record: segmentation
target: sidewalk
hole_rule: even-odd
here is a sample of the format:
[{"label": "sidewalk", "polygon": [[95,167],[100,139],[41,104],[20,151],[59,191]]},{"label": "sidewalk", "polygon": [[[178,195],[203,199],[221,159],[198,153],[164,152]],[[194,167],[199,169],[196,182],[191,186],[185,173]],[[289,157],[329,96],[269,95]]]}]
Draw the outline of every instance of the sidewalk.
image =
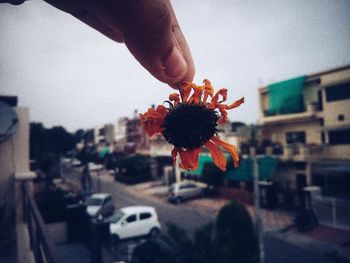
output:
[{"label": "sidewalk", "polygon": [[[318,253],[348,261],[350,262],[350,231],[343,230],[327,226],[321,225],[317,229],[307,232],[298,232],[293,225],[294,214],[279,210],[273,210],[261,209],[261,216],[263,221],[264,231],[266,235],[272,235],[295,245]],[[185,205],[209,214],[217,213],[229,200],[222,198],[202,198],[188,201],[183,205]],[[161,182],[147,182],[133,186],[132,186],[139,194],[143,194],[152,197],[166,200],[167,191],[167,187],[161,184]],[[255,210],[253,206],[245,205],[252,218],[255,219]]]}]

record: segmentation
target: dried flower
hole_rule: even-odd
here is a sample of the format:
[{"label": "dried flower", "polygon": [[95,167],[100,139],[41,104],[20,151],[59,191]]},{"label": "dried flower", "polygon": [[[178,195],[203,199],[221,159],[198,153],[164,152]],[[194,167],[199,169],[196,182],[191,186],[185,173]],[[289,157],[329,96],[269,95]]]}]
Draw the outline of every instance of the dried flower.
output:
[{"label": "dried flower", "polygon": [[[204,79],[202,86],[198,86],[194,83],[186,82],[180,85],[179,90],[180,94],[174,93],[169,95],[168,108],[163,105],[158,105],[156,109],[151,108],[145,113],[140,115],[141,123],[150,137],[156,134],[161,133],[168,142],[175,145],[171,153],[174,163],[178,154],[180,157],[180,168],[192,170],[198,168],[198,158],[204,144],[212,155],[214,163],[222,170],[226,171],[226,159],[224,154],[219,150],[218,145],[229,152],[233,159],[236,168],[238,165],[239,157],[234,145],[229,144],[220,140],[216,135],[217,129],[217,124],[224,123],[228,120],[226,111],[240,106],[244,101],[244,97],[229,105],[223,103],[227,98],[227,89],[223,88],[214,94],[214,90],[209,80]],[[211,99],[208,103],[209,96]]]}]

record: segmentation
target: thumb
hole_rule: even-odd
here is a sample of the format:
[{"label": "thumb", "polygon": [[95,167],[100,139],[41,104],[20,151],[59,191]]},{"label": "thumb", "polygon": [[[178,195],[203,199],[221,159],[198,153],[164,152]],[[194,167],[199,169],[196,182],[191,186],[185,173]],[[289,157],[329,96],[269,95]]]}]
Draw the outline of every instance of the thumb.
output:
[{"label": "thumb", "polygon": [[168,0],[145,0],[141,1],[137,0],[128,0],[126,1],[105,1],[104,13],[108,16],[109,23],[113,23],[123,35],[124,41],[127,47],[140,64],[144,67],[155,77],[161,81],[172,85],[185,81],[192,81],[194,76],[194,65],[189,48],[176,19],[174,12]]}]

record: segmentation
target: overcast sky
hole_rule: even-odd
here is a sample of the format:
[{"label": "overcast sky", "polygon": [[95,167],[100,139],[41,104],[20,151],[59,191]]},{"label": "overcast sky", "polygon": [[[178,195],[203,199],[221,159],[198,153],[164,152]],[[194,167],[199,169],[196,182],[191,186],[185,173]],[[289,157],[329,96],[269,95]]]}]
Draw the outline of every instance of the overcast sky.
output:
[{"label": "overcast sky", "polygon": [[[71,131],[81,128],[91,128],[102,123],[115,122],[120,116],[133,116],[134,108],[144,113],[150,104],[161,104],[172,90],[152,77],[128,52],[124,45],[113,42],[69,15],[58,10],[39,0],[31,0],[18,7],[0,3],[0,94],[19,96],[19,104],[30,108],[31,120],[42,122],[48,127],[55,125],[62,125]],[[233,101],[245,95],[246,103],[228,115],[232,121],[256,122],[258,117],[258,87],[274,82],[339,66],[350,64],[350,0],[317,0],[253,1],[175,0],[173,5],[180,24],[190,46],[196,67],[195,83],[200,83],[204,78],[208,78],[216,88],[225,87],[229,90],[228,100]]]}]

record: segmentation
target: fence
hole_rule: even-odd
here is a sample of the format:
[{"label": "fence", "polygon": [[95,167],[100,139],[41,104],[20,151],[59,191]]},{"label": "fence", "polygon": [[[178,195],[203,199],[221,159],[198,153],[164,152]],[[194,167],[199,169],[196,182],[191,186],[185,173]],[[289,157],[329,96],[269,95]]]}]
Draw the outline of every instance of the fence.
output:
[{"label": "fence", "polygon": [[350,201],[336,198],[328,197],[323,197],[319,195],[315,195],[312,199],[312,206],[316,214],[319,221],[323,224],[332,226],[344,229],[350,230]]},{"label": "fence", "polygon": [[33,252],[35,261],[37,263],[58,263],[63,262],[59,259],[59,255],[57,254],[55,245],[48,232],[39,211],[35,202],[33,198],[28,189],[28,182],[23,182],[21,187],[22,192],[23,212],[23,221],[28,224],[29,239],[30,243],[30,247]]}]

